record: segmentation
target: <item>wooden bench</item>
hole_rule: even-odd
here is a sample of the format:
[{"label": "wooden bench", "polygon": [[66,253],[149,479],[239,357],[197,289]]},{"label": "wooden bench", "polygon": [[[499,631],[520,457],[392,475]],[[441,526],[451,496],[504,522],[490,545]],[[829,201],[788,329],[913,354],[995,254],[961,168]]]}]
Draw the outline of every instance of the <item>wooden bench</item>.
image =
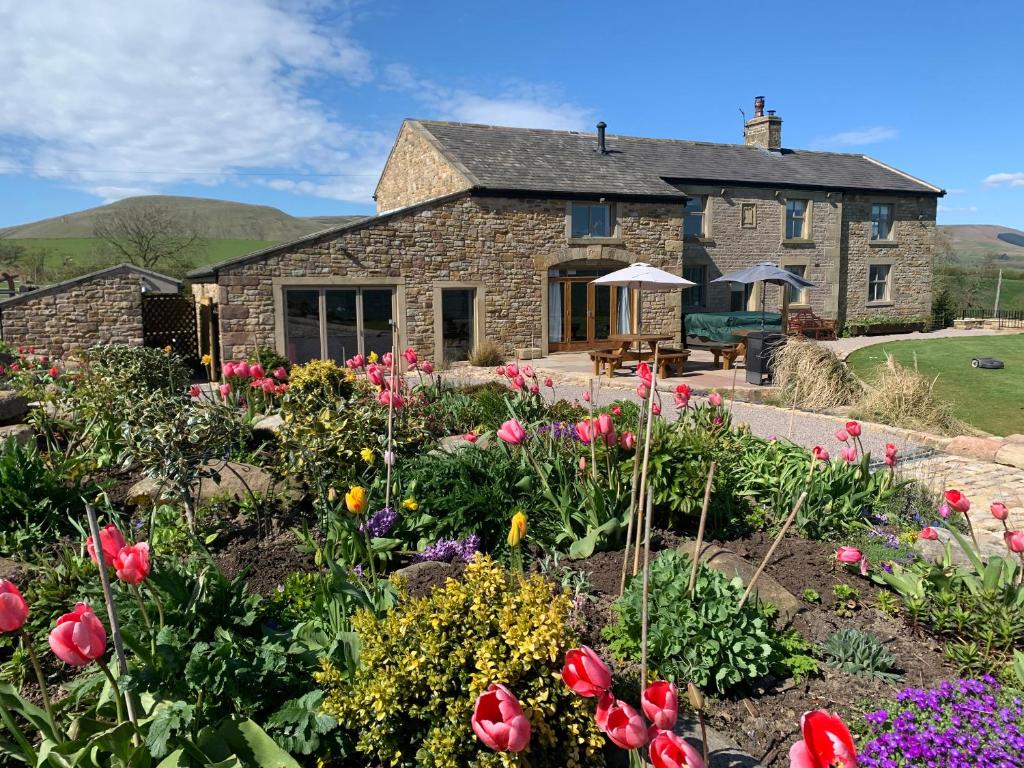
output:
[{"label": "wooden bench", "polygon": [[659,378],[664,379],[669,377],[669,370],[672,369],[673,375],[682,376],[685,371],[685,364],[689,357],[690,351],[686,349],[677,349],[666,347],[659,347],[658,354],[658,374]]},{"label": "wooden bench", "polygon": [[836,321],[816,316],[812,309],[802,309],[790,310],[788,321],[788,331],[816,339],[822,338],[829,339],[837,339]]},{"label": "wooden bench", "polygon": [[606,367],[609,379],[613,377],[615,372],[622,364],[626,356],[625,348],[621,347],[604,348],[591,350],[589,354],[593,364],[593,372],[595,376],[601,376]]},{"label": "wooden bench", "polygon": [[732,343],[717,342],[704,337],[686,336],[686,349],[701,349],[709,351],[713,354],[714,363],[716,367],[721,363],[724,370],[730,370],[739,356],[739,345]]}]

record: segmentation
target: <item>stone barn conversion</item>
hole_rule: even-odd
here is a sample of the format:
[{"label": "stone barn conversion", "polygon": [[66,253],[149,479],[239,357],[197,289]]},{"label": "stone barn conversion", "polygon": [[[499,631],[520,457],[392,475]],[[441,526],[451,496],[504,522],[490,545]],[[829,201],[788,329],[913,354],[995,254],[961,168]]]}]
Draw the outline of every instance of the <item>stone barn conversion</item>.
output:
[{"label": "stone barn conversion", "polygon": [[144,296],[178,295],[182,282],[161,274],[129,264],[121,264],[43,288],[23,293],[0,302],[0,339],[13,346],[32,346],[40,353],[56,358],[62,357],[75,350],[84,349],[100,344],[118,344],[143,345],[146,337],[143,319]]},{"label": "stone barn conversion", "polygon": [[[541,354],[593,347],[636,321],[638,299],[627,290],[590,285],[595,277],[639,260],[684,276],[697,284],[684,292],[653,295],[642,304],[644,331],[681,334],[685,313],[757,309],[762,298],[756,289],[710,282],[722,273],[770,260],[817,283],[815,287],[790,296],[791,305],[844,324],[868,319],[919,320],[929,316],[937,200],[944,190],[864,155],[797,150],[783,146],[780,119],[758,98],[740,145],[610,135],[600,122],[596,134],[416,120],[404,121],[375,191],[378,215],[192,272],[193,291],[203,304],[216,310],[221,355],[231,360],[267,344],[297,362],[387,350],[391,345],[391,320],[397,320],[402,344],[439,360],[463,360],[480,339],[490,339],[509,351],[535,349]],[[780,296],[769,288],[766,304],[777,308]]]}]

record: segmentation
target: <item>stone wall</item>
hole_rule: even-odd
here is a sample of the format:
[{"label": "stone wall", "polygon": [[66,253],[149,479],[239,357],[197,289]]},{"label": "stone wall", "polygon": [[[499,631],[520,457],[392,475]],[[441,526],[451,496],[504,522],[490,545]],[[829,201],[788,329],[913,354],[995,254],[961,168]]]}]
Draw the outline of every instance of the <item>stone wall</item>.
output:
[{"label": "stone wall", "polygon": [[389,211],[470,188],[469,182],[443,155],[436,147],[431,137],[415,124],[405,121],[402,127],[381,176],[374,196],[378,213]]},{"label": "stone wall", "polygon": [[4,341],[13,346],[33,346],[38,353],[57,358],[64,357],[71,351],[109,343],[143,345],[142,308],[142,284],[139,274],[125,270],[111,272],[47,289],[41,289],[37,294],[27,294],[0,304],[0,317]]}]

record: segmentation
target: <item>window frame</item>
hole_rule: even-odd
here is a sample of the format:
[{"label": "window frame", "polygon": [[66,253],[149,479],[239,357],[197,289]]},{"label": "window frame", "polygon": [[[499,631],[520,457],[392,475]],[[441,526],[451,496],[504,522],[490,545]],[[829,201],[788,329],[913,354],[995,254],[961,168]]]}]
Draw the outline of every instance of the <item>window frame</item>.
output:
[{"label": "window frame", "polygon": [[[619,226],[616,205],[611,201],[577,200],[568,202],[566,212],[566,236],[569,241],[582,242],[604,242],[619,239]],[[589,209],[599,205],[608,209],[608,235],[576,235],[573,231],[573,217],[575,206],[585,206]],[[588,210],[588,231],[592,226],[592,219]]]},{"label": "window frame", "polygon": [[[869,306],[887,306],[894,304],[894,287],[893,270],[894,264],[890,261],[870,261],[867,267],[867,299],[866,304]],[[885,268],[886,272],[884,284],[885,293],[883,298],[872,298],[872,287],[880,282],[872,279],[872,270],[876,268]]]},{"label": "window frame", "polygon": [[[801,277],[808,280],[807,275],[810,264],[806,261],[784,261],[779,265],[782,269],[792,272],[791,267],[799,267],[802,271]],[[791,307],[804,308],[810,306],[808,288],[799,289],[797,300],[790,299],[788,306]],[[787,284],[784,288],[787,292],[798,290]]]},{"label": "window frame", "polygon": [[[681,299],[681,305],[686,308],[697,308],[706,310],[708,306],[709,280],[709,265],[705,263],[696,263],[688,265],[684,264],[682,270],[682,277],[685,279],[692,279],[686,275],[688,270],[700,270],[701,278],[699,281],[694,281],[696,286],[687,286],[683,288]],[[699,288],[699,295],[700,299],[699,303],[691,303],[686,300],[691,291],[697,290]]]},{"label": "window frame", "polygon": [[[681,236],[684,241],[697,242],[704,241],[710,238],[708,212],[710,199],[710,195],[702,194],[697,194],[693,195],[687,195],[688,200],[683,206],[681,228]],[[699,216],[700,220],[700,232],[695,234],[686,232],[686,221]],[[700,213],[688,211],[687,206],[693,201],[700,201]]]},{"label": "window frame", "polygon": [[[754,202],[741,202],[740,220],[741,228],[744,229],[756,229],[758,223],[757,218],[757,204]],[[749,210],[752,212],[752,218],[750,223],[746,223],[745,216],[745,212]]]},{"label": "window frame", "polygon": [[[315,291],[317,295],[317,309],[319,325],[319,335],[320,349],[319,360],[329,360],[330,343],[328,333],[327,291],[351,291],[355,293],[356,327],[357,349],[351,352],[350,357],[356,354],[367,354],[365,347],[366,341],[364,302],[364,291],[388,291],[391,295],[391,326],[393,335],[395,320],[398,310],[398,293],[394,285],[380,285],[308,284],[306,285],[287,285],[281,290],[283,312],[281,317],[283,349],[282,354],[290,359],[287,352],[289,338],[287,317],[288,295],[289,291]],[[345,362],[339,359],[338,363]]]},{"label": "window frame", "polygon": [[[869,217],[868,221],[869,227],[869,242],[874,245],[889,244],[893,244],[896,242],[895,233],[895,204],[890,202],[872,202],[870,205]],[[888,236],[884,238],[876,237],[875,208],[889,208],[888,224]]]},{"label": "window frame", "polygon": [[432,285],[433,301],[434,352],[433,357],[436,365],[444,364],[443,324],[443,292],[447,290],[470,290],[474,291],[473,302],[473,331],[474,345],[487,338],[486,333],[486,309],[487,287],[486,283],[474,281],[434,281]]},{"label": "window frame", "polygon": [[[812,199],[803,197],[785,197],[783,201],[784,214],[783,219],[783,243],[807,243],[812,242]],[[796,203],[801,201],[804,206],[800,219],[802,224],[800,236],[790,237],[790,203]]]}]

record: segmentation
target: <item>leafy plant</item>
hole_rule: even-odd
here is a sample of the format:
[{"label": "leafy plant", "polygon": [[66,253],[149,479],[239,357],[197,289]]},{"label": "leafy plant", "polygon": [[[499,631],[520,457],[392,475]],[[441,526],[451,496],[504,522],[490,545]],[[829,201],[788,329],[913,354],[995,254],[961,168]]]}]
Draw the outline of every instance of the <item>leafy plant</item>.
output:
[{"label": "leafy plant", "polygon": [[[650,611],[648,635],[648,658],[659,675],[681,683],[692,682],[702,689],[723,693],[752,684],[774,672],[785,673],[781,661],[788,654],[779,634],[773,628],[767,611],[752,601],[739,608],[738,604],[744,589],[740,578],[731,579],[703,564],[699,565],[694,597],[690,597],[688,584],[692,561],[686,554],[668,550],[660,555],[650,566]],[[612,606],[618,620],[603,630],[613,652],[621,659],[640,659],[642,579],[632,578],[623,596]]]},{"label": "leafy plant", "polygon": [[504,350],[497,344],[491,340],[486,338],[479,341],[473,349],[469,357],[469,361],[471,365],[479,367],[491,367],[499,365],[504,362],[505,358]]},{"label": "leafy plant", "polygon": [[852,628],[836,630],[822,645],[821,653],[827,665],[851,674],[871,676],[889,683],[899,679],[900,675],[894,671],[896,660],[875,635]]},{"label": "leafy plant", "polygon": [[[455,768],[494,766],[526,766],[603,765],[600,747],[603,741],[586,702],[570,692],[558,676],[564,655],[577,641],[565,624],[571,608],[568,596],[557,594],[553,585],[538,575],[525,580],[511,576],[487,557],[480,557],[467,567],[464,582],[450,581],[424,598],[402,597],[397,607],[382,618],[360,611],[352,621],[362,640],[361,665],[351,680],[329,663],[317,677],[328,688],[323,711],[359,729],[357,748],[367,760],[400,767]],[[472,737],[470,718],[476,696],[498,681],[514,692],[530,717],[533,734],[530,747],[522,753],[497,756]]]},{"label": "leafy plant", "polygon": [[802,597],[806,602],[814,604],[820,603],[821,599],[820,593],[815,590],[809,588],[804,590],[801,594]]},{"label": "leafy plant", "polygon": [[310,408],[317,408],[335,400],[346,400],[352,395],[354,388],[354,376],[331,360],[313,360],[307,363],[291,368],[289,379],[289,389],[284,401],[286,411],[295,412]]}]

